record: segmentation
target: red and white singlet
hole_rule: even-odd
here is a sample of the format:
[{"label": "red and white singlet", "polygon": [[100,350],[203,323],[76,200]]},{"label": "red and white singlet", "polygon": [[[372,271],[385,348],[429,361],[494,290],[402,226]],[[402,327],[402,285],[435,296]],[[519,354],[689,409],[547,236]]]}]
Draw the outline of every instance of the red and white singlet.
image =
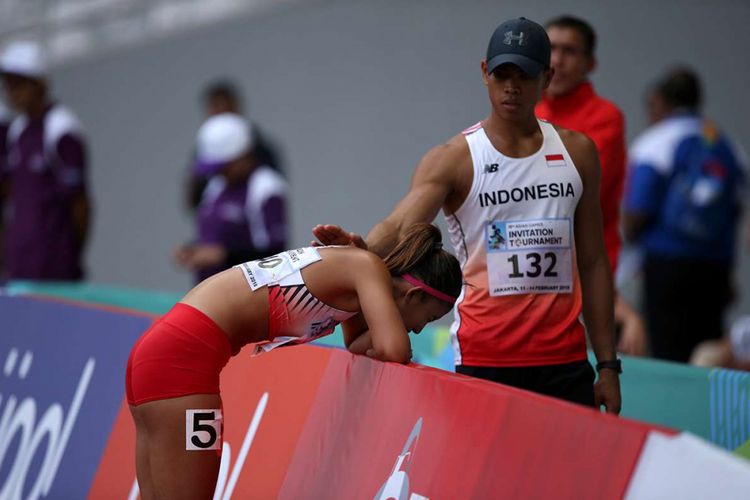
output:
[{"label": "red and white singlet", "polygon": [[301,273],[303,268],[322,259],[317,249],[309,247],[286,251],[260,260],[247,262],[234,267],[241,270],[250,287],[254,291],[264,286],[268,286],[269,316],[269,331],[268,342],[257,345],[254,354],[268,351],[279,346],[292,343],[297,344],[309,342],[333,332],[336,325],[358,313],[339,310],[326,304],[313,295],[307,288]]},{"label": "red and white singlet", "polygon": [[574,238],[574,214],[583,189],[582,180],[557,132],[550,123],[539,121],[544,143],[537,152],[525,158],[506,157],[492,145],[481,125],[477,124],[463,132],[470,148],[473,165],[473,182],[467,198],[457,211],[447,217],[450,238],[463,269],[465,284],[454,310],[454,321],[451,328],[456,364],[480,366],[529,366],[565,363],[586,359],[585,332],[579,318],[582,307],[581,291],[576,261]]}]

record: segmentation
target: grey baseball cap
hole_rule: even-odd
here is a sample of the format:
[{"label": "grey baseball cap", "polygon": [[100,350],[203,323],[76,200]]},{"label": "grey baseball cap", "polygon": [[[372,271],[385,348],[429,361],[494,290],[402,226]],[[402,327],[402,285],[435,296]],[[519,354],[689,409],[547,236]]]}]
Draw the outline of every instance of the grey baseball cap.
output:
[{"label": "grey baseball cap", "polygon": [[537,76],[546,68],[550,67],[550,54],[551,50],[549,38],[544,28],[540,25],[523,17],[502,22],[495,30],[490,40],[487,51],[487,73],[491,73],[499,66],[506,63],[511,63],[517,65],[526,73],[533,77]]}]

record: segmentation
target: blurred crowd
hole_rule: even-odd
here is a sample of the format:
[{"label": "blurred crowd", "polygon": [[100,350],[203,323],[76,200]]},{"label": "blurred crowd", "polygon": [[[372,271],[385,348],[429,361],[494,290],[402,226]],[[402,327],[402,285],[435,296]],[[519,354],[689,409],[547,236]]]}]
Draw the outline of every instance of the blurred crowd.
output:
[{"label": "blurred crowd", "polygon": [[[565,15],[547,22],[554,76],[536,110],[538,118],[587,134],[595,143],[601,163],[601,203],[605,240],[611,267],[620,285],[637,277],[643,281],[642,303],[632,304],[620,294],[614,303],[619,353],[713,366],[750,369],[750,317],[746,316],[727,326],[725,313],[736,297],[732,276],[740,242],[743,199],[746,195],[747,158],[728,132],[702,112],[704,89],[700,76],[688,66],[669,68],[643,93],[649,124],[629,146],[625,140],[625,117],[616,104],[598,95],[590,79],[597,67],[595,29],[584,20]],[[86,135],[74,112],[54,99],[44,52],[38,44],[20,40],[7,45],[0,55],[0,70],[7,109],[0,106],[0,277],[10,280],[76,281],[85,279],[84,253],[93,213],[88,181],[89,164]],[[176,265],[195,274],[196,282],[238,263],[274,254],[288,247],[288,187],[278,148],[249,116],[240,91],[230,80],[211,83],[201,95],[206,117],[198,129],[184,177],[185,205],[196,221],[193,240],[176,244],[172,257]]]}]

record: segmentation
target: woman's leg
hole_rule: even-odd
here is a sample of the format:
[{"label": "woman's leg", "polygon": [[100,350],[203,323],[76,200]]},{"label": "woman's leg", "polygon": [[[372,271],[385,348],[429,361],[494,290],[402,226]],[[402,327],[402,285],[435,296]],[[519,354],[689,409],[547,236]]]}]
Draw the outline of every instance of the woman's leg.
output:
[{"label": "woman's leg", "polygon": [[219,395],[192,395],[183,397],[143,403],[134,409],[137,434],[137,473],[143,499],[212,499],[220,466],[223,423],[220,415],[221,400]]},{"label": "woman's leg", "polygon": [[138,407],[130,405],[130,410],[134,420],[136,432],[136,473],[138,484],[142,500],[154,498],[153,486],[151,478],[148,448],[148,438],[146,429]]}]

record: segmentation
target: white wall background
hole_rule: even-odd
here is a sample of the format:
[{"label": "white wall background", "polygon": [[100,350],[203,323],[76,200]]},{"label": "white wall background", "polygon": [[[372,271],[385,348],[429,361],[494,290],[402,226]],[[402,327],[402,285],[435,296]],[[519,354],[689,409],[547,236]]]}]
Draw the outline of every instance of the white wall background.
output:
[{"label": "white wall background", "polygon": [[[323,0],[296,6],[288,5],[260,16],[244,18],[59,68],[53,76],[56,95],[79,114],[89,133],[92,156],[91,184],[96,204],[96,221],[87,259],[90,279],[94,282],[180,291],[190,286],[191,276],[174,268],[169,257],[174,244],[192,237],[192,222],[182,203],[182,182],[195,131],[202,119],[197,94],[208,81],[221,76],[234,78],[246,92],[253,118],[283,146],[292,193],[292,246],[308,243],[313,224],[330,221],[364,233],[389,211],[406,190],[413,167],[426,150],[487,115],[489,107],[478,69],[490,35],[499,21],[523,15],[541,23],[558,14],[571,13],[588,19],[599,33],[599,67],[593,77],[598,92],[616,102],[626,113],[629,139],[644,127],[643,90],[667,67],[680,61],[694,66],[706,80],[707,112],[744,144],[750,146],[750,132],[744,123],[750,112],[746,91],[750,78],[750,29],[750,3],[740,0],[679,0],[645,1],[580,0],[564,2],[523,1]],[[747,296],[750,273],[746,251],[738,278]],[[743,310],[750,313],[750,299],[745,296]]]}]

